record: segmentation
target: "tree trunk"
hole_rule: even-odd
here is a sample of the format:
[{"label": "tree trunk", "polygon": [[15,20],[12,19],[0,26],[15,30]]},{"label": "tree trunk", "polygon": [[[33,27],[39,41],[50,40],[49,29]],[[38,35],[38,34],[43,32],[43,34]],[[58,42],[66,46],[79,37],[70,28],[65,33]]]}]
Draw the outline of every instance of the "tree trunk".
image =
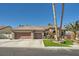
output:
[{"label": "tree trunk", "polygon": [[60,25],[59,36],[61,40],[62,38],[61,33],[62,35],[61,31],[62,33],[62,25],[64,12],[64,3],[62,3],[62,11],[60,19]]},{"label": "tree trunk", "polygon": [[72,39],[74,41],[76,41],[76,32],[73,32]]},{"label": "tree trunk", "polygon": [[58,31],[57,26],[56,15],[55,4],[53,3],[52,5],[53,9],[54,21],[54,22],[55,34],[56,34],[55,39],[58,40]]}]

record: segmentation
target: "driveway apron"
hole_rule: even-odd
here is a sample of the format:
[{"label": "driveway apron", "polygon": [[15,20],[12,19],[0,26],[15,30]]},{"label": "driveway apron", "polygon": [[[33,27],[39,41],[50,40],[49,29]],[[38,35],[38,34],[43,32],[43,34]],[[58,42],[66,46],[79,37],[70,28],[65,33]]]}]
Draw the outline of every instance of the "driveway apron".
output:
[{"label": "driveway apron", "polygon": [[26,40],[22,40],[24,39],[20,40],[0,40],[0,47],[43,47],[43,44],[42,39],[34,39],[36,40],[32,39],[28,40],[30,39]]}]

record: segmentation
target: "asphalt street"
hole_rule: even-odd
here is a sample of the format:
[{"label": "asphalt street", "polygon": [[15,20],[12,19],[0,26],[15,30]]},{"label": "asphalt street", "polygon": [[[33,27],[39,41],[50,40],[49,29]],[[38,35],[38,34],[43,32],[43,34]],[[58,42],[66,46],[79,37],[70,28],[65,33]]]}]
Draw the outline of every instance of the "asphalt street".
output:
[{"label": "asphalt street", "polygon": [[19,48],[11,47],[0,47],[0,56],[79,56],[79,49],[68,49],[70,50],[66,49],[50,49],[36,48],[28,48],[20,47],[22,48],[18,47]]}]

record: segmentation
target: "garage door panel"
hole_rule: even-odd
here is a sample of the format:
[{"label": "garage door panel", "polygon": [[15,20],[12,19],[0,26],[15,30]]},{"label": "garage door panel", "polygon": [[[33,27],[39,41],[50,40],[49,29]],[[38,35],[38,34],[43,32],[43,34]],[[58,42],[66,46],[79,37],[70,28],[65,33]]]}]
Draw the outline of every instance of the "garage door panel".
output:
[{"label": "garage door panel", "polygon": [[20,36],[20,39],[31,39],[31,36]]},{"label": "garage door panel", "polygon": [[42,33],[34,33],[34,39],[42,39]]},{"label": "garage door panel", "polygon": [[27,33],[15,33],[15,39],[31,39],[31,33],[29,32]]}]

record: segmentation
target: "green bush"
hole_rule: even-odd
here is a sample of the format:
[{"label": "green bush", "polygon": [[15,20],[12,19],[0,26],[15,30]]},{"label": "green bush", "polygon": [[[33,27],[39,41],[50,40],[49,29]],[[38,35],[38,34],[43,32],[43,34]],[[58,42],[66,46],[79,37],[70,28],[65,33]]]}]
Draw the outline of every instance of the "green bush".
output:
[{"label": "green bush", "polygon": [[73,45],[73,42],[71,40],[67,39],[64,41],[64,44],[69,45]]}]

